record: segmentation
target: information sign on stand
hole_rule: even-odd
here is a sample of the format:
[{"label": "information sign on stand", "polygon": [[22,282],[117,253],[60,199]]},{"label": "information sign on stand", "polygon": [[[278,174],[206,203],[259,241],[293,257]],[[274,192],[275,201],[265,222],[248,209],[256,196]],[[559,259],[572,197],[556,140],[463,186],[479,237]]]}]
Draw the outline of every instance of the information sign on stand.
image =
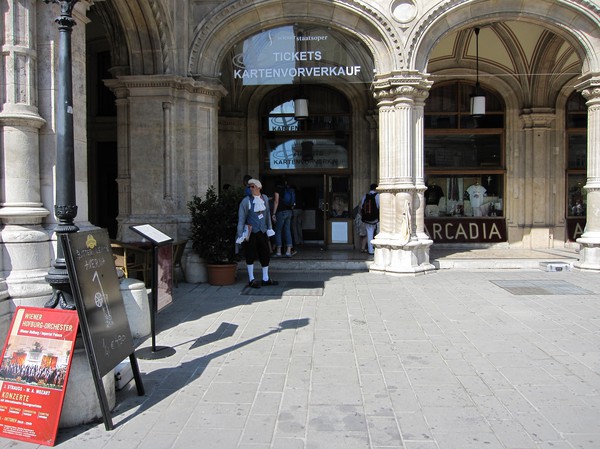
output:
[{"label": "information sign on stand", "polygon": [[156,345],[156,316],[160,310],[168,305],[172,302],[172,288],[173,284],[172,261],[173,256],[172,247],[173,238],[148,224],[140,225],[130,226],[131,229],[153,243],[153,267],[151,293],[151,326],[152,346],[149,348],[143,348],[137,351],[138,357],[144,359],[158,359],[168,357],[174,354],[175,350],[170,347]]},{"label": "information sign on stand", "polygon": [[69,373],[78,325],[78,317],[75,311],[29,307],[18,307],[15,312],[2,354],[2,363],[0,369],[0,437],[13,439],[53,446],[55,441]]},{"label": "information sign on stand", "polygon": [[101,406],[106,430],[113,429],[112,421],[102,377],[111,371],[122,361],[129,356],[138,394],[143,395],[144,391],[134,350],[133,340],[123,300],[121,294],[108,233],[104,228],[99,230],[64,234],[60,236],[81,328],[81,332]]}]

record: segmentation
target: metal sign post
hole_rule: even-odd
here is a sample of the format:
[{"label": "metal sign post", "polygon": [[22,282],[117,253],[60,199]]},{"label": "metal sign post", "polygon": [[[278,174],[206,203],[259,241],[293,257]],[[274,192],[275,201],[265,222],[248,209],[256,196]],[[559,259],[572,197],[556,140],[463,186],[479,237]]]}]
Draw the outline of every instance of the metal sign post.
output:
[{"label": "metal sign post", "polygon": [[[140,359],[159,359],[168,357],[176,353],[175,349],[170,347],[156,345],[156,319],[159,309],[159,284],[161,265],[161,261],[159,257],[160,248],[173,243],[173,239],[159,230],[148,224],[140,225],[130,226],[131,229],[143,237],[152,242],[153,261],[151,294],[151,331],[152,345],[148,348],[142,348],[135,352]],[[169,261],[169,270],[172,266],[172,250],[171,252],[171,261]],[[170,284],[172,289],[172,271]]]}]

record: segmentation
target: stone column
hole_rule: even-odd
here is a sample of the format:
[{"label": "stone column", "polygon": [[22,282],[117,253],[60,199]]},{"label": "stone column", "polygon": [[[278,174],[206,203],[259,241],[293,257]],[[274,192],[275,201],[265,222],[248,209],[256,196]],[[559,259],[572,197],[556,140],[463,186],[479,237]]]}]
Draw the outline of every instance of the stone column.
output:
[{"label": "stone column", "polygon": [[[41,131],[40,158],[43,162],[39,173],[43,204],[55,205],[54,212],[59,208],[72,210],[80,220],[87,220],[87,142],[85,81],[86,77],[85,25],[88,21],[85,14],[91,2],[83,0],[45,0],[46,6],[38,7],[37,18],[38,79],[37,84],[40,88],[40,113],[49,122]],[[95,421],[102,416],[90,366],[80,334],[75,343],[69,380],[66,390],[59,427],[69,427]],[[47,232],[62,232],[73,225],[69,221],[71,212],[63,214],[61,210],[56,217],[50,214],[46,219]],[[61,275],[67,272],[63,262],[55,262],[53,274],[46,271],[46,279],[51,278],[51,282],[64,286],[68,284],[68,278]],[[109,408],[113,408],[116,402],[114,373],[106,373],[103,380]],[[68,26],[74,26],[68,36],[62,34]],[[61,183],[60,177],[68,174],[69,182]],[[62,258],[61,253],[57,248],[55,255],[57,260]],[[29,2],[30,7],[41,2]],[[89,223],[84,223],[84,227],[91,227]],[[70,18],[74,20],[75,26],[70,23]],[[69,167],[73,157],[73,168]]]},{"label": "stone column", "polygon": [[584,187],[587,191],[587,207],[585,231],[577,241],[581,245],[580,258],[579,262],[575,263],[575,267],[584,270],[600,270],[600,74],[595,74],[578,86],[583,96],[587,99],[588,113],[587,164],[587,181]]},{"label": "stone column", "polygon": [[380,230],[374,241],[375,252],[374,263],[369,269],[390,274],[413,274],[422,273],[435,269],[429,262],[429,248],[433,242],[424,234],[424,209],[422,202],[424,189],[423,160],[423,103],[431,84],[421,74],[414,72],[403,72],[380,78],[375,82],[375,97],[378,101],[380,150],[379,156]]},{"label": "stone column", "polygon": [[429,247],[433,242],[425,231],[425,224],[424,220],[426,203],[424,194],[427,188],[425,184],[424,161],[424,116],[425,100],[429,94],[429,90],[422,89],[415,92],[414,105],[414,128],[415,132],[414,141],[414,152],[415,156],[414,163],[414,171],[415,189],[413,201],[415,213],[412,229],[412,236],[425,244]]},{"label": "stone column", "polygon": [[0,170],[2,193],[0,207],[2,259],[1,277],[6,279],[7,292],[4,288],[0,297],[0,334],[3,339],[6,334],[10,316],[9,308],[6,302],[9,295],[15,306],[22,305],[42,306],[51,293],[51,287],[43,280],[49,269],[51,260],[49,236],[42,226],[42,221],[50,212],[42,206],[40,187],[40,128],[46,123],[38,111],[37,87],[38,83],[36,41],[36,13],[39,2],[30,2],[26,9],[20,1],[10,0],[4,10],[2,29],[4,33],[2,50],[3,54],[3,101],[0,119],[2,144]]}]

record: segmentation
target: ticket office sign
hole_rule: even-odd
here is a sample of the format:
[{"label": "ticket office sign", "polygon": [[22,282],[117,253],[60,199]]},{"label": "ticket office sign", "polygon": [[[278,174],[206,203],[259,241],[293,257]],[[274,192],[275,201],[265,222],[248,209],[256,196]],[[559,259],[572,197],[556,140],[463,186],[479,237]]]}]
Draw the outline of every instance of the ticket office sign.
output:
[{"label": "ticket office sign", "polygon": [[2,354],[2,362],[0,368],[0,436],[2,437],[50,446],[54,445],[67,383],[78,326],[78,316],[75,311],[29,307],[17,307]]}]

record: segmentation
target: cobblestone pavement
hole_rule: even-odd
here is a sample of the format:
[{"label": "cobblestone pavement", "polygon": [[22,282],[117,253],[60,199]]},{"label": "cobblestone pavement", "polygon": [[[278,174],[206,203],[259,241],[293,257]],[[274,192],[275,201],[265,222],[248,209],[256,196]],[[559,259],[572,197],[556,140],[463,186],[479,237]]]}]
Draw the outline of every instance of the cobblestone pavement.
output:
[{"label": "cobblestone pavement", "polygon": [[[102,422],[59,431],[56,448],[92,448],[323,449],[393,448],[398,449],[599,449],[600,441],[600,275],[575,271],[551,272],[532,270],[465,271],[444,270],[418,277],[396,277],[360,272],[275,272],[272,277],[283,282],[280,289],[264,288],[247,294],[242,279],[234,286],[220,287],[179,283],[173,304],[158,314],[156,343],[176,351],[168,358],[139,361],[146,393],[138,397],[133,381],[117,395],[117,405],[112,414],[115,430],[106,431]],[[36,445],[0,439],[0,448],[32,448]],[[142,349],[150,344],[149,339],[138,346]]]}]

